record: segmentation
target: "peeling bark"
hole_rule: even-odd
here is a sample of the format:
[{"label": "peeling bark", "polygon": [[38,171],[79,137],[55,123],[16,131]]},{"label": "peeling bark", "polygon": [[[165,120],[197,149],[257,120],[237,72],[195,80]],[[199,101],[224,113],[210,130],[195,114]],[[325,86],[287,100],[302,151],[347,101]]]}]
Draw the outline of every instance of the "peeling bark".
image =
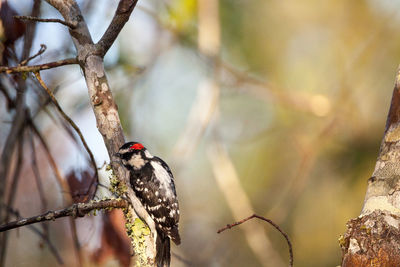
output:
[{"label": "peeling bark", "polygon": [[342,267],[361,266],[400,266],[400,233],[399,229],[400,217],[400,86],[400,77],[398,72],[387,121],[385,132],[381,145],[379,154],[372,177],[368,179],[368,186],[361,214],[358,218],[350,220],[347,224],[347,231],[340,239],[340,244],[342,248],[343,257],[342,262]]},{"label": "peeling bark", "polygon": [[343,239],[342,250],[345,252],[342,264],[343,267],[347,267],[356,266],[360,267],[381,266],[400,266],[400,240],[399,221],[400,217],[391,214],[387,212],[375,211],[369,214],[349,221],[347,225],[348,229]]}]

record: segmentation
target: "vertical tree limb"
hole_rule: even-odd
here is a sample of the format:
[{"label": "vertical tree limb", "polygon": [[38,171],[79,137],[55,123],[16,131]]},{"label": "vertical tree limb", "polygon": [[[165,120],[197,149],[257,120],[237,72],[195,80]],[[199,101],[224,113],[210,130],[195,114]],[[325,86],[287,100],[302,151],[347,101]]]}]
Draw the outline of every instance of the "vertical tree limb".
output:
[{"label": "vertical tree limb", "polygon": [[363,207],[359,217],[349,221],[347,225],[347,232],[341,237],[339,241],[342,248],[343,258],[342,267],[359,266],[400,266],[400,226],[399,222],[400,218],[400,68],[397,74],[385,130],[374,172],[368,180],[368,185]]},{"label": "vertical tree limb", "polygon": [[[76,24],[76,28],[69,30],[73,42],[77,51],[79,63],[83,71],[87,86],[91,103],[96,119],[97,127],[102,136],[110,158],[114,174],[126,184],[129,184],[127,172],[124,167],[113,161],[113,156],[125,141],[118,113],[118,109],[112,95],[104,69],[103,57],[128,19],[136,4],[136,0],[120,0],[115,16],[110,25],[98,44],[94,44],[85,21],[77,4],[74,0],[45,0],[60,12],[66,22]],[[128,186],[128,195],[135,212],[130,212],[133,218],[125,217],[130,220],[134,219],[137,215],[146,221],[147,225],[154,226],[154,222],[150,217],[133,192]],[[143,246],[145,250],[141,250],[135,247],[135,253],[145,253],[147,260],[144,264],[149,265],[153,264],[156,252],[152,236],[149,235],[144,238]]]}]

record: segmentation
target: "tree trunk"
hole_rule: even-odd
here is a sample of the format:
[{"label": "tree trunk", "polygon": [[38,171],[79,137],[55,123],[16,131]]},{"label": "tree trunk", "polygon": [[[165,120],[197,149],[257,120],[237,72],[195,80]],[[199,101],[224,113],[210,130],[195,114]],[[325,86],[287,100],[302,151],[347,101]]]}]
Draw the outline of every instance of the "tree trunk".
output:
[{"label": "tree trunk", "polygon": [[384,135],[379,154],[373,174],[368,180],[368,187],[360,217],[350,220],[347,224],[347,230],[343,237],[339,238],[342,249],[343,256],[342,267],[359,266],[400,266],[400,232],[399,228],[400,218],[400,73],[398,72],[396,80]]}]

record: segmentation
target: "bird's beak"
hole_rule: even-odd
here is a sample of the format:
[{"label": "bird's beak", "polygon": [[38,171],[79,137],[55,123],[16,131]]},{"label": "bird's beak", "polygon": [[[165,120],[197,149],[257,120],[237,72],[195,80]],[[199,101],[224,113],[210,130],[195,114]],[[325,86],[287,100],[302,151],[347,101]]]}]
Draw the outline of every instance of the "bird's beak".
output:
[{"label": "bird's beak", "polygon": [[120,153],[116,153],[113,155],[119,158],[121,157],[121,154]]}]

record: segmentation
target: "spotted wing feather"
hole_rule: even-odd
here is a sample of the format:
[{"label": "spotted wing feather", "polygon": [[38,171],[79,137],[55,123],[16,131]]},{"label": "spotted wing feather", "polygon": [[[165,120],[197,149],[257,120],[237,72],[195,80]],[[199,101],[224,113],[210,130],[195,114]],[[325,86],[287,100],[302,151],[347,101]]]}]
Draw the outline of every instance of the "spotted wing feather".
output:
[{"label": "spotted wing feather", "polygon": [[[178,233],[179,211],[179,206],[176,195],[175,185],[174,185],[172,173],[167,164],[160,159],[155,157],[151,162],[145,164],[139,173],[131,170],[130,182],[137,196],[141,201],[149,214],[155,222],[157,228],[171,238],[175,243],[180,244],[180,238]],[[173,192],[172,195],[166,192]]]}]

